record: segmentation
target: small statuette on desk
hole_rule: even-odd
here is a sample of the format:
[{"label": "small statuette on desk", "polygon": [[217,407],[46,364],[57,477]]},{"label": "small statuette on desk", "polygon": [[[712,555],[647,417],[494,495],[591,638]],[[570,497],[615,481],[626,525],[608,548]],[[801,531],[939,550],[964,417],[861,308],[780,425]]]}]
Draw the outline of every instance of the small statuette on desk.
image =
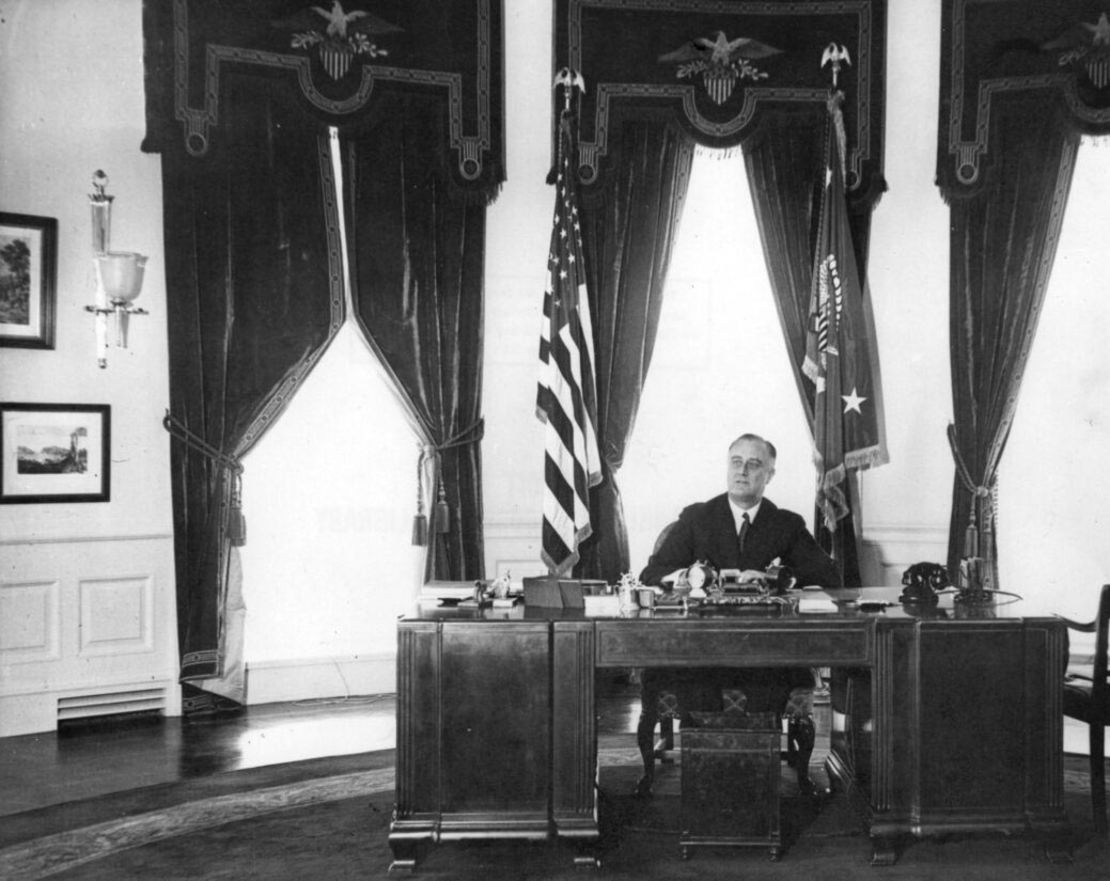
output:
[{"label": "small statuette on desk", "polygon": [[511,585],[510,572],[507,570],[504,574],[495,579],[489,586],[488,592],[496,600],[503,600],[507,598],[509,594]]}]

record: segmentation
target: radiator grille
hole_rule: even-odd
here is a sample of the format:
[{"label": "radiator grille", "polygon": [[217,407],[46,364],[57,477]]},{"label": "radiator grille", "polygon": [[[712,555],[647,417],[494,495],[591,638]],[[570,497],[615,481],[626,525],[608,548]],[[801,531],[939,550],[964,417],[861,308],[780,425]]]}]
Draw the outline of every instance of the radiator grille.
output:
[{"label": "radiator grille", "polygon": [[59,723],[80,719],[137,714],[163,714],[166,707],[166,697],[164,688],[150,688],[146,689],[120,690],[58,698],[57,719]]}]

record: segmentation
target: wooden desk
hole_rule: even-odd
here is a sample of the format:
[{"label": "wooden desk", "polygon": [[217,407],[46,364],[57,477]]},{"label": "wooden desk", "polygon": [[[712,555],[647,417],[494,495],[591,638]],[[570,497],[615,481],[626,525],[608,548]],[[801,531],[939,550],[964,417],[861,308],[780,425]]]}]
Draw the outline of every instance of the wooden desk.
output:
[{"label": "wooden desk", "polygon": [[1067,633],[1059,619],[1021,616],[1021,603],[965,608],[945,596],[938,608],[918,610],[892,605],[880,612],[862,613],[855,600],[896,601],[897,588],[837,592],[838,611],[807,614],[792,609],[721,614],[657,612],[629,618],[587,618],[579,611],[525,610],[496,611],[427,610],[399,622],[396,805],[389,838],[396,868],[414,869],[423,847],[434,842],[475,838],[557,838],[579,845],[577,863],[595,865],[591,845],[598,839],[595,674],[597,667],[704,666],[826,666],[835,668],[836,700],[829,769],[833,783],[859,794],[867,805],[875,864],[891,864],[902,837],[969,831],[1038,831],[1050,841],[1062,838],[1067,826],[1063,805],[1061,686]]}]

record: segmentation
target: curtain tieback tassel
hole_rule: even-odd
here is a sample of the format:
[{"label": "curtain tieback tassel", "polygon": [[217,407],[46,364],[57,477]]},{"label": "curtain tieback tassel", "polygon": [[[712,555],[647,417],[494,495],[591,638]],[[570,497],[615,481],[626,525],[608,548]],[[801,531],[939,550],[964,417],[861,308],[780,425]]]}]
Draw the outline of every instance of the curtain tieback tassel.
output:
[{"label": "curtain tieback tassel", "polygon": [[450,515],[446,495],[445,487],[441,479],[438,492],[438,499],[436,504],[435,519],[437,527],[437,533],[444,534],[450,532],[449,527]]},{"label": "curtain tieback tassel", "polygon": [[231,545],[235,547],[243,547],[246,543],[246,523],[241,506],[234,503],[230,510],[228,528],[228,539]]},{"label": "curtain tieback tassel", "polygon": [[235,474],[235,482],[231,500],[227,529],[228,540],[233,547],[244,547],[246,543],[246,521],[243,513],[241,497],[242,493],[242,485],[241,474]]},{"label": "curtain tieback tassel", "polygon": [[417,466],[417,511],[413,519],[411,545],[416,546],[428,546],[428,522],[424,510],[423,485],[423,468],[425,457],[425,452],[422,447]]},{"label": "curtain tieback tassel", "polygon": [[426,546],[428,542],[428,525],[426,516],[421,510],[413,517],[412,538],[412,545],[417,546]]}]

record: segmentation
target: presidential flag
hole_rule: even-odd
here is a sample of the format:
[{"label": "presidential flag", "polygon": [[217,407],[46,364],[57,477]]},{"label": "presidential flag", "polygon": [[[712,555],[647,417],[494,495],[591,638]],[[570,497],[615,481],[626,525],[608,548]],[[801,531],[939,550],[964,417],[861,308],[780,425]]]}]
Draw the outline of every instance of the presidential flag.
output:
[{"label": "presidential flag", "polygon": [[576,178],[572,160],[573,144],[568,113],[561,119],[555,183],[557,190],[548,266],[549,276],[545,292],[540,347],[540,374],[538,383],[537,414],[545,427],[545,477],[541,556],[552,574],[568,574],[579,558],[578,545],[591,534],[589,491],[602,480],[596,432],[597,421],[592,327],[576,199]]},{"label": "presidential flag", "polygon": [[850,229],[845,196],[845,137],[840,108],[841,92],[829,100],[830,122],[826,127],[825,176],[816,248],[803,371],[815,384],[814,423],[814,457],[817,470],[816,503],[826,529],[835,534],[837,523],[850,512],[847,489],[847,470],[867,468],[887,462],[879,369],[870,302],[860,281]]}]

